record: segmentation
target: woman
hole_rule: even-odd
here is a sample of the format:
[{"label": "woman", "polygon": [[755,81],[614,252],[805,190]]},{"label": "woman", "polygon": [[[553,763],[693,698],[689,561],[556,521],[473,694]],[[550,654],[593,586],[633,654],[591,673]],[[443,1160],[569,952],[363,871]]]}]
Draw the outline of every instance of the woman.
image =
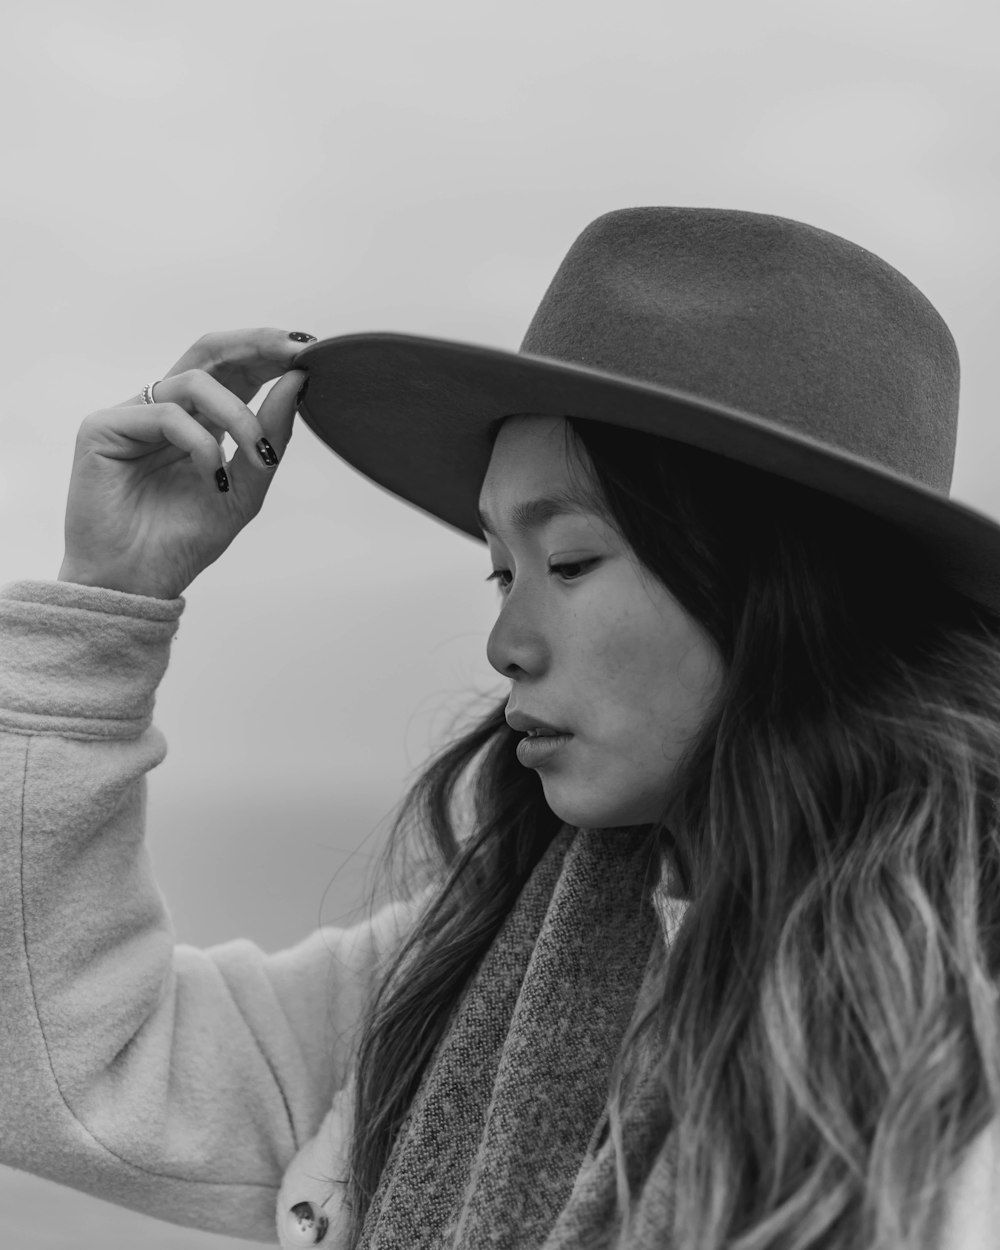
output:
[{"label": "woman", "polygon": [[[801,223],[756,214],[683,208],[619,210],[592,222],[564,259],[517,354],[384,334],[301,344],[308,336],[259,330],[204,338],[144,395],[86,418],[77,441],[59,582],[17,582],[0,592],[3,651],[3,1160],[171,1220],[267,1241],[275,1208],[281,1246],[728,1248],[980,1247],[993,1244],[999,1080],[997,1014],[1000,749],[1000,526],[948,500],[957,412],[958,360],[945,323],[907,279],[860,247]],[[497,707],[431,763],[406,799],[395,832],[425,838],[430,866],[397,901],[354,930],[326,929],[276,956],[239,941],[204,952],[175,946],[142,849],[145,775],[166,752],[150,712],[188,586],[258,511],[291,434],[295,405],[317,436],[379,484],[486,545],[501,600],[487,655],[510,689]],[[264,381],[281,375],[255,417],[245,405]],[[218,446],[227,431],[239,447],[227,465]]]}]

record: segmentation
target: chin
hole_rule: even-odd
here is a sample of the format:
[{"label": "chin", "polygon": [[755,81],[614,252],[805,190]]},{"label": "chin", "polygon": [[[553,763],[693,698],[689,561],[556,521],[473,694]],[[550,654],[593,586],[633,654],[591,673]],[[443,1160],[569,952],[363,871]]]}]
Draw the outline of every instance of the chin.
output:
[{"label": "chin", "polygon": [[543,790],[547,804],[557,817],[570,826],[582,828],[615,828],[651,824],[659,818],[660,813],[653,810],[651,804],[625,801],[610,804],[606,797],[602,799],[562,791],[561,787],[546,783],[543,777]]}]

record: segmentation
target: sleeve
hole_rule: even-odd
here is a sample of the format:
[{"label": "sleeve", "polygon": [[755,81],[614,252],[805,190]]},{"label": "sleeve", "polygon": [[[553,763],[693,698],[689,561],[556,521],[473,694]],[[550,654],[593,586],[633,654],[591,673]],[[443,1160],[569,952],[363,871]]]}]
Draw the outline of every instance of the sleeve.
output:
[{"label": "sleeve", "polygon": [[24,581],[0,589],[0,1161],[175,1223],[274,1243],[274,1202],[285,1168],[300,1147],[314,1134],[347,1075],[356,1031],[377,976],[429,894],[390,904],[354,928],[321,928],[292,949],[269,955],[245,939],[202,950],[177,944],[144,847],[146,774],[166,757],[166,740],[152,724],[153,701],[185,603],[63,583]]}]

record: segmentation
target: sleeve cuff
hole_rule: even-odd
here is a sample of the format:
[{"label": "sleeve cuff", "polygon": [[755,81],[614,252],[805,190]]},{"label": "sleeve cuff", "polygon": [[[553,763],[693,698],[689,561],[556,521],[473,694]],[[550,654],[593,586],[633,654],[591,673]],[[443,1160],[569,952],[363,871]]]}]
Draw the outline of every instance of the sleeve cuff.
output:
[{"label": "sleeve cuff", "polygon": [[155,693],[169,661],[170,647],[186,602],[183,597],[165,600],[68,582],[21,580],[0,587],[0,729],[91,738],[137,737],[151,722]]}]

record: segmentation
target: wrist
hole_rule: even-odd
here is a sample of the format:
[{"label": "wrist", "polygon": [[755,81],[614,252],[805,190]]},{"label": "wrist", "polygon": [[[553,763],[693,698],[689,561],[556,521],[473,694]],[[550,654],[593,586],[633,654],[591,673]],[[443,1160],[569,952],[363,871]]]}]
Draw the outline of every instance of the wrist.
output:
[{"label": "wrist", "polygon": [[64,559],[56,580],[147,597],[163,599],[175,599],[183,593],[182,589],[176,591],[145,577],[120,571],[105,570],[83,565]]}]

